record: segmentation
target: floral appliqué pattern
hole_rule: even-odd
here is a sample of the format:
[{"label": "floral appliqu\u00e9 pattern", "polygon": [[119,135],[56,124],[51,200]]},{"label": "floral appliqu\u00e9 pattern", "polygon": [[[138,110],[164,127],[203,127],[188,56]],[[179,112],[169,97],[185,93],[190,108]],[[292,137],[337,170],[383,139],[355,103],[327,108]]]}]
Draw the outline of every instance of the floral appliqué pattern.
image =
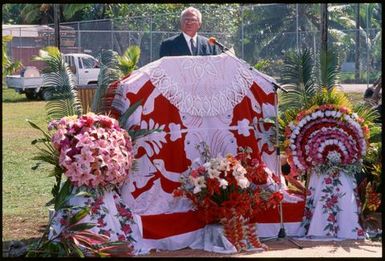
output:
[{"label": "floral appliqu\u00e9 pattern", "polygon": [[122,241],[135,242],[133,235],[132,226],[135,224],[132,213],[128,207],[122,201],[118,193],[111,191],[109,195],[98,193],[91,193],[91,196],[87,197],[76,197],[75,199],[77,204],[71,203],[72,204],[78,206],[70,209],[64,209],[55,213],[55,217],[53,219],[51,230],[51,236],[54,237],[59,234],[62,229],[62,227],[69,224],[69,219],[78,211],[83,207],[89,206],[90,210],[88,215],[82,220],[79,222],[89,222],[97,224],[91,230],[96,233],[105,235],[109,237],[111,241]]},{"label": "floral appliqu\u00e9 pattern", "polygon": [[[337,172],[330,175],[321,176],[322,187],[321,194],[319,198],[318,202],[315,202],[315,194],[316,188],[312,186],[309,187],[304,212],[304,217],[301,225],[305,230],[305,235],[309,234],[308,233],[311,221],[312,220],[315,208],[315,203],[321,204],[322,208],[322,218],[326,220],[326,224],[323,229],[325,236],[330,237],[338,237],[338,233],[340,229],[338,221],[338,214],[343,211],[340,206],[341,206],[340,202],[346,193],[342,193],[341,190],[342,184],[340,180],[340,174],[341,173]],[[364,237],[364,232],[360,227],[356,227],[351,231],[356,234],[358,239]],[[354,193],[356,200],[357,205],[359,211],[360,203],[357,197],[357,189],[355,189]],[[305,237],[312,238],[312,236],[307,236]],[[355,184],[355,181],[353,177],[353,183]]]}]

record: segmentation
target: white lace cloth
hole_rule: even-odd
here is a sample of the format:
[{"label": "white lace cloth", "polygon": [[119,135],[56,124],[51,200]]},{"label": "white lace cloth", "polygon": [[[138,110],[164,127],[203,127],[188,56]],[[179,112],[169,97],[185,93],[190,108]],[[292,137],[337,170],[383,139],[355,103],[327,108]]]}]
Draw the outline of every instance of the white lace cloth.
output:
[{"label": "white lace cloth", "polygon": [[[174,105],[182,112],[198,116],[216,116],[234,108],[248,93],[251,86],[254,80],[262,86],[266,86],[267,81],[273,82],[273,79],[255,70],[250,70],[250,68],[233,57],[224,54],[216,56],[198,56],[187,59],[183,57],[164,57],[138,70],[138,72],[146,74],[159,91]],[[265,93],[270,93],[273,91],[269,88],[264,88]]]}]

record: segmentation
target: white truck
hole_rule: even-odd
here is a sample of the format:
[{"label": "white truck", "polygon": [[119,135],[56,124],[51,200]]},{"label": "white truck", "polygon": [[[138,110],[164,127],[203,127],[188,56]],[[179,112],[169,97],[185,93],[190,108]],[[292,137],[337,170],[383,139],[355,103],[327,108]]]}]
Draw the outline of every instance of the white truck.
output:
[{"label": "white truck", "polygon": [[[18,75],[12,75],[6,76],[6,83],[8,88],[16,89],[14,90],[19,93],[24,93],[28,99],[34,99],[38,98],[45,99],[43,83],[43,77],[37,68],[32,66],[28,66]],[[97,84],[98,77],[100,70],[98,61],[92,56],[87,54],[81,53],[70,53],[68,54],[63,54],[64,59],[71,69],[75,77],[75,84],[78,86],[93,84]]]}]

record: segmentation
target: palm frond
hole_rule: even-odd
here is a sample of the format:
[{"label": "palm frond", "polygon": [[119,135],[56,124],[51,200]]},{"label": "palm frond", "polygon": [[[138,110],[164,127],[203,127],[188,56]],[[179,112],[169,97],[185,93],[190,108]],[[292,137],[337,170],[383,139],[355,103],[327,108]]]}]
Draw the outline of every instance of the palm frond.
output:
[{"label": "palm frond", "polygon": [[47,102],[46,107],[48,118],[50,120],[55,119],[59,119],[65,116],[78,115],[82,114],[83,109],[76,90],[74,77],[68,65],[64,60],[58,48],[50,46],[44,48],[39,51],[39,55],[34,57],[33,60],[42,61],[47,65],[44,69],[43,80],[44,91]]},{"label": "palm frond", "polygon": [[134,45],[132,46],[131,46],[126,50],[122,56],[118,57],[117,58],[119,63],[119,67],[123,74],[123,75],[127,75],[137,68],[136,65],[139,60],[140,56],[140,49],[138,46]]},{"label": "palm frond", "polygon": [[80,102],[72,98],[69,98],[65,99],[58,99],[50,100],[50,101],[46,103],[46,107],[47,115],[49,120],[58,119],[59,119],[65,116],[79,115],[79,113],[81,106]]},{"label": "palm frond", "polygon": [[63,6],[63,16],[65,20],[67,20],[71,18],[79,11],[80,11],[86,7],[90,5],[88,4],[66,4],[64,5]]},{"label": "palm frond", "polygon": [[379,113],[374,107],[370,107],[370,106],[364,103],[358,103],[353,106],[353,111],[357,113],[361,118],[365,119],[365,123],[367,123],[369,128],[370,128],[373,126],[375,126],[375,122],[380,118],[380,114]]},{"label": "palm frond", "polygon": [[321,51],[320,56],[319,63],[319,67],[318,65],[319,71],[318,84],[320,88],[324,88],[325,87],[329,90],[333,88],[337,83],[339,76],[340,70],[338,62],[338,58],[337,54],[333,51],[326,51],[328,52]]},{"label": "palm frond", "polygon": [[99,61],[100,67],[100,71],[98,77],[98,86],[95,93],[93,100],[92,109],[93,112],[98,113],[102,111],[103,99],[106,93],[108,87],[112,82],[117,80],[121,77],[121,73],[118,67],[118,63],[117,58],[118,54],[112,50],[105,50],[100,54]]},{"label": "palm frond", "polygon": [[282,84],[292,84],[298,87],[295,89],[302,89],[301,86],[306,90],[312,87],[314,83],[314,80],[312,75],[313,71],[313,61],[310,50],[305,49],[300,53],[293,51],[289,51],[286,55],[285,60],[285,64],[282,70]]}]

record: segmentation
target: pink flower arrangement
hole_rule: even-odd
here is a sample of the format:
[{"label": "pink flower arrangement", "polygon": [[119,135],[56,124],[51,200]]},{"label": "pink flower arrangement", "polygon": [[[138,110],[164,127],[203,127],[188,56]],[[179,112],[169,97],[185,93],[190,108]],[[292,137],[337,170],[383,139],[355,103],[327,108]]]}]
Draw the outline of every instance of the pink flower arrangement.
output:
[{"label": "pink flower arrangement", "polygon": [[294,121],[290,122],[285,129],[285,140],[284,144],[292,172],[296,174],[300,174],[312,169],[334,166],[342,167],[356,164],[360,162],[366,153],[367,147],[367,141],[369,137],[369,130],[363,119],[359,117],[348,108],[341,106],[330,104],[324,104],[326,105],[314,106],[308,110],[300,112]]},{"label": "pink flower arrangement", "polygon": [[69,117],[65,117],[59,120],[51,121],[48,126],[49,130],[56,130],[52,137],[52,143],[59,153],[59,164],[63,169],[65,174],[76,187],[85,186],[91,188],[105,188],[119,186],[126,180],[133,161],[132,143],[129,135],[124,129],[120,128],[117,120],[104,115],[98,115],[91,113],[79,117],[75,116]]}]

